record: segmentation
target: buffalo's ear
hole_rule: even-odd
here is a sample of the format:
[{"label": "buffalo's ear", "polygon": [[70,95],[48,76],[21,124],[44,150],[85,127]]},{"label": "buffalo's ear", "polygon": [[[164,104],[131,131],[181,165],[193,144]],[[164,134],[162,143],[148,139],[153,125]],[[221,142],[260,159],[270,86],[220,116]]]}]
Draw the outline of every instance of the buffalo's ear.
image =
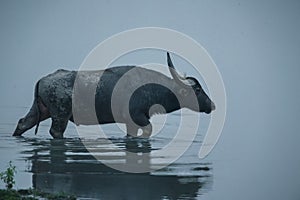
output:
[{"label": "buffalo's ear", "polygon": [[185,97],[188,96],[188,90],[184,88],[180,88],[182,89],[179,89],[179,93],[180,95]]}]

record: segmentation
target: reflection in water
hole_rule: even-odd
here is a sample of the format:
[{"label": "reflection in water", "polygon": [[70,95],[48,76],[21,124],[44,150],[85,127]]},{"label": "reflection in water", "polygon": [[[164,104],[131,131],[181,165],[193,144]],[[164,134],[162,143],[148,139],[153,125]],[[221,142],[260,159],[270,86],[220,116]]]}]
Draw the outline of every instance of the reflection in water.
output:
[{"label": "reflection in water", "polygon": [[[205,165],[204,167],[198,164],[194,166],[191,164],[173,164],[160,171],[153,173],[134,174],[121,172],[106,166],[92,156],[90,154],[79,139],[47,140],[27,139],[23,138],[24,142],[31,144],[33,150],[25,151],[21,153],[32,162],[30,171],[33,173],[33,187],[48,192],[64,192],[83,197],[106,199],[195,199],[205,191],[205,187],[211,180],[211,176],[204,173],[211,167]],[[149,154],[144,154],[154,150],[151,146],[151,142],[137,139],[112,139],[111,141],[121,149],[138,153],[138,157],[134,157],[137,168],[140,165],[149,165],[153,164]],[[121,164],[126,162],[126,155],[111,149],[101,140],[84,141],[85,145],[97,146],[97,150],[101,156],[101,160]],[[191,173],[187,174],[188,169]]]}]

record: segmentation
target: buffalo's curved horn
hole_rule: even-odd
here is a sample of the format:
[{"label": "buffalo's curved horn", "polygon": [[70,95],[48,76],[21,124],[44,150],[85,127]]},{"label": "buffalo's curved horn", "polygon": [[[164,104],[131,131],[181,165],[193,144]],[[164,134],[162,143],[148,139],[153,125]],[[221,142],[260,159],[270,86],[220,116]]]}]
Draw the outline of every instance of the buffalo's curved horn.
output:
[{"label": "buffalo's curved horn", "polygon": [[169,69],[170,72],[175,81],[179,84],[185,87],[194,85],[195,84],[194,81],[192,81],[183,77],[177,73],[177,72],[172,62],[169,52],[167,52],[167,61]]}]

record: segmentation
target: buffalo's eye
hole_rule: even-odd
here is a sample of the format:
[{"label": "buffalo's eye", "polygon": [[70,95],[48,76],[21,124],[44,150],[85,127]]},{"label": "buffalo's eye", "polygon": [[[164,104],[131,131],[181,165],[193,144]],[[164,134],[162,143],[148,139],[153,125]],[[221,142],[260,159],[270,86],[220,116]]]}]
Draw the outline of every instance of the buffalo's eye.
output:
[{"label": "buffalo's eye", "polygon": [[196,90],[196,92],[200,92],[201,90],[201,88],[197,87]]}]

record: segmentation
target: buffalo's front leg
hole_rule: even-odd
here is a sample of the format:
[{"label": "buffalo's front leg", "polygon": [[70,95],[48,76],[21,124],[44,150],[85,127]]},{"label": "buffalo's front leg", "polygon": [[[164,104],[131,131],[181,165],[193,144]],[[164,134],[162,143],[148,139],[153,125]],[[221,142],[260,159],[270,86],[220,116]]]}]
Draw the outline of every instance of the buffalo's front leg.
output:
[{"label": "buffalo's front leg", "polygon": [[[141,114],[137,114],[134,116],[132,118],[137,128],[136,132],[137,134],[137,131],[140,127],[142,130],[142,135],[139,137],[145,138],[149,138],[151,136],[152,132],[152,126],[150,122],[148,117],[144,114],[143,113]],[[136,133],[135,138],[137,135]],[[128,135],[128,132],[127,133]]]},{"label": "buffalo's front leg", "polygon": [[68,120],[70,118],[62,118],[56,117],[52,117],[52,122],[51,126],[50,131],[49,131],[52,137],[55,138],[63,138],[63,134],[67,126]]},{"label": "buffalo's front leg", "polygon": [[131,137],[130,136],[134,137],[138,137],[138,129],[141,128],[142,130],[142,135],[139,137],[145,138],[149,138],[151,136],[152,132],[152,126],[150,122],[149,124],[143,127],[140,127],[132,125],[126,125],[127,131],[127,137]]},{"label": "buffalo's front leg", "polygon": [[127,137],[133,136],[131,137],[137,137],[138,129],[138,128],[140,128],[135,125],[130,124],[126,124],[126,129]]},{"label": "buffalo's front leg", "polygon": [[142,130],[143,132],[141,136],[143,138],[149,138],[151,136],[152,132],[152,126],[150,122],[149,123],[147,126],[142,127]]}]

